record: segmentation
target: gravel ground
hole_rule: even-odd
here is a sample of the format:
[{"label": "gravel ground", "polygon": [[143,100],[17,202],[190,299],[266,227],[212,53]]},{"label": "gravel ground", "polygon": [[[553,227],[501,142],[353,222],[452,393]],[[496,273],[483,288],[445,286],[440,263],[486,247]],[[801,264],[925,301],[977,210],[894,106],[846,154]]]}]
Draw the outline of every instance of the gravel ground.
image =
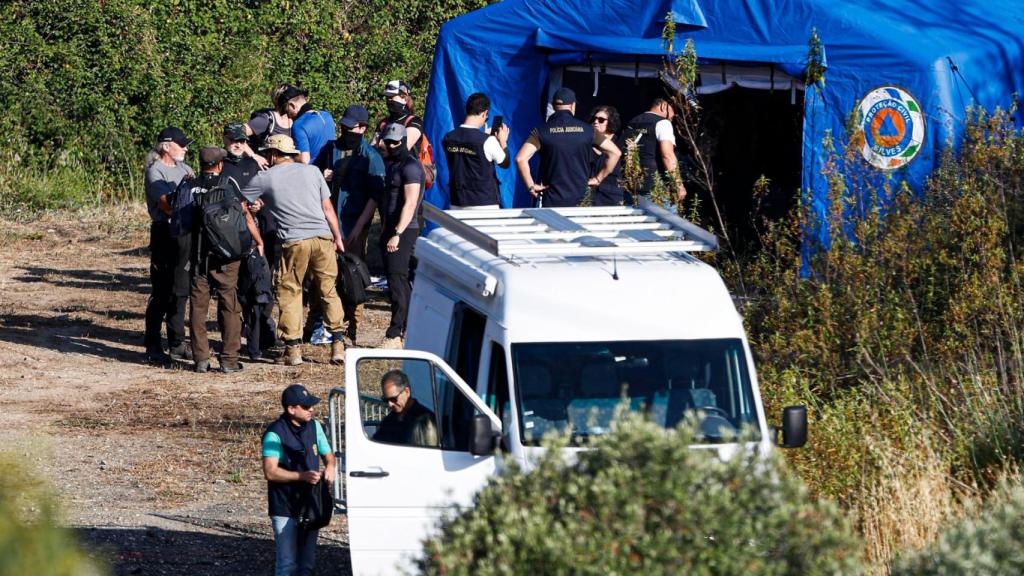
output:
[{"label": "gravel ground", "polygon": [[[292,369],[266,362],[248,363],[240,373],[196,375],[183,364],[168,369],[143,363],[142,330],[148,287],[148,223],[143,207],[135,205],[62,215],[47,215],[30,222],[2,221],[0,231],[0,450],[13,453],[58,494],[67,526],[73,527],[96,555],[105,558],[115,574],[272,574],[274,550],[259,459],[259,438],[265,425],[278,416],[280,391],[289,383],[302,382],[321,398],[343,381],[343,368],[329,365],[327,346],[305,347],[310,361]],[[318,574],[349,574],[346,528],[342,516],[321,534]],[[386,304],[380,294],[369,305],[360,345],[375,345],[381,340],[388,316]],[[210,336],[216,348],[220,335],[214,331]],[[211,308],[211,328],[215,330],[215,311]]]}]

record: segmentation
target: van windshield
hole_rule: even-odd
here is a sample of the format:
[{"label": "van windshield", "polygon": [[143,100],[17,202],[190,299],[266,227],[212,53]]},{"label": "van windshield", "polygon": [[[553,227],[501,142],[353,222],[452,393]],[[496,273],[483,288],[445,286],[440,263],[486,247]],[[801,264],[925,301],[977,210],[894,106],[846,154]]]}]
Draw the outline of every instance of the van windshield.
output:
[{"label": "van windshield", "polygon": [[757,435],[757,414],[741,339],[513,344],[512,349],[522,440],[525,445],[537,445],[547,432],[570,430],[573,444],[578,445],[588,438],[608,432],[617,405],[625,400],[632,411],[645,413],[656,423],[667,428],[676,426],[690,413],[701,413],[700,430],[702,442],[717,443],[728,441],[748,426]]}]

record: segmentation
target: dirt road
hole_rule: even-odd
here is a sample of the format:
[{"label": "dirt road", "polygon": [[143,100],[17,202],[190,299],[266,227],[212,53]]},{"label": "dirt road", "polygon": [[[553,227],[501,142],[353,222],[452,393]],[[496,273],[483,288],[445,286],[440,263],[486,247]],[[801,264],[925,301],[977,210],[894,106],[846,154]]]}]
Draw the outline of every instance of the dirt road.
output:
[{"label": "dirt road", "polygon": [[[327,347],[306,347],[312,361],[291,369],[269,363],[247,363],[242,373],[197,375],[186,364],[169,369],[144,365],[142,339],[144,309],[148,291],[147,218],[141,205],[88,211],[69,216],[46,216],[32,223],[1,222],[0,232],[0,451],[12,452],[59,495],[67,525],[74,527],[94,552],[107,558],[115,574],[272,574],[274,550],[266,507],[265,484],[259,466],[259,438],[264,426],[279,414],[279,393],[287,383],[300,382],[325,399],[330,388],[342,382],[343,369],[329,365]],[[343,518],[338,518],[321,535],[319,574],[348,574],[347,539]],[[374,345],[381,339],[387,315],[382,299],[370,303],[362,344]]]}]

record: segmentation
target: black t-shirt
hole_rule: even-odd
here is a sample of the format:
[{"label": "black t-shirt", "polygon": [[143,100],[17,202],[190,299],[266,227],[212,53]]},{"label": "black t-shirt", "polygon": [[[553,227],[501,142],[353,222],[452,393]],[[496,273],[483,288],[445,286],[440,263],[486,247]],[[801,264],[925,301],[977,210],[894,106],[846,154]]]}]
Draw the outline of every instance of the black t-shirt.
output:
[{"label": "black t-shirt", "polygon": [[411,153],[401,161],[386,160],[385,171],[385,185],[380,197],[377,202],[381,209],[384,222],[384,233],[391,234],[395,232],[405,201],[404,185],[418,183],[420,187],[417,203],[416,214],[408,225],[408,229],[419,228],[419,213],[423,197],[425,178],[424,169],[416,157]]}]

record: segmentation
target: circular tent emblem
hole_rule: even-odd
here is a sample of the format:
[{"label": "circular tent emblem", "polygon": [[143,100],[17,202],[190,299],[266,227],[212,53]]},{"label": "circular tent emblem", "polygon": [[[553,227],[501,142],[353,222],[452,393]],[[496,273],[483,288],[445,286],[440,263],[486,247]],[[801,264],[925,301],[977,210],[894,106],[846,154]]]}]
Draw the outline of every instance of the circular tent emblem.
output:
[{"label": "circular tent emblem", "polygon": [[917,155],[924,141],[925,123],[919,103],[905,90],[892,86],[883,86],[870,91],[861,101],[858,107],[858,125],[863,135],[862,153],[866,160],[876,167],[886,170],[893,170],[906,165]]}]

